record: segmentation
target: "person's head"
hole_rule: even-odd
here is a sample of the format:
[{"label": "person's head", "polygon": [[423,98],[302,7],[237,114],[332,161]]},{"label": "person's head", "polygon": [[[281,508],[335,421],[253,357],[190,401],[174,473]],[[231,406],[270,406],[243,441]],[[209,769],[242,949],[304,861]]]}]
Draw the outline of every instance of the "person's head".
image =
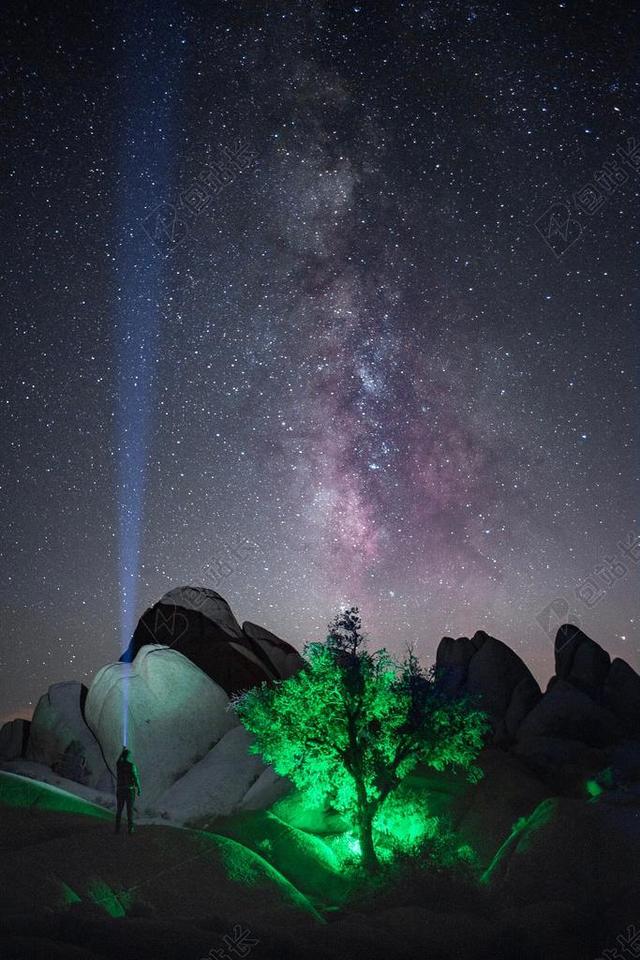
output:
[{"label": "person's head", "polygon": [[130,753],[129,749],[125,746],[124,745],[121,753],[120,758],[125,760],[129,758]]}]

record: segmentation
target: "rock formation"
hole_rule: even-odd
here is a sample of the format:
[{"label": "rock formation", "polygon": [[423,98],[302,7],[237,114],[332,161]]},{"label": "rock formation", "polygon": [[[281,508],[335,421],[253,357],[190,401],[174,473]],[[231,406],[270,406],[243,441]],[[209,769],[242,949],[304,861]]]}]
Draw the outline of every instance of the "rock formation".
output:
[{"label": "rock formation", "polygon": [[155,805],[160,814],[182,823],[206,819],[210,820],[236,812],[250,788],[267,768],[257,755],[249,753],[250,735],[244,727],[240,725],[228,731],[209,752],[159,798]]},{"label": "rock formation", "polygon": [[132,662],[143,645],[163,643],[187,657],[230,695],[252,687],[261,682],[282,679],[295,673],[303,664],[302,658],[292,646],[263,628],[248,622],[241,628],[226,601],[216,592],[204,588],[180,587],[169,592],[142,615],[129,646],[121,658],[125,662]]},{"label": "rock formation", "polygon": [[[443,691],[468,696],[489,713],[493,733],[478,762],[485,776],[473,785],[454,773],[416,767],[403,786],[420,793],[430,814],[450,824],[460,842],[474,851],[484,882],[482,890],[419,864],[409,881],[341,917],[332,904],[348,886],[331,842],[343,838],[350,825],[327,806],[314,807],[249,750],[251,739],[229,707],[229,695],[256,682],[291,676],[304,662],[294,649],[264,628],[245,622],[241,628],[224,600],[215,592],[183,589],[171,592],[144,614],[124,659],[100,669],[86,695],[80,684],[55,684],[40,701],[32,724],[14,720],[0,730],[0,819],[3,853],[0,876],[10,916],[7,934],[0,933],[0,953],[13,956],[58,955],[51,945],[66,930],[70,956],[80,945],[71,911],[100,910],[83,929],[101,955],[132,956],[132,938],[137,936],[135,955],[156,955],[171,929],[166,915],[179,903],[173,937],[182,956],[187,936],[193,956],[210,954],[214,927],[224,932],[248,911],[269,956],[470,956],[476,960],[613,955],[622,936],[632,929],[640,896],[640,677],[626,662],[614,658],[575,626],[563,625],[555,641],[556,673],[543,693],[518,654],[481,630],[469,638],[443,638],[437,653],[437,675]],[[111,769],[121,748],[126,707],[130,743],[142,775],[141,827],[125,859],[112,844],[113,797],[82,783],[97,749]],[[329,904],[332,922],[316,924],[305,941],[296,943],[293,907],[312,916]],[[262,897],[270,916],[278,913],[275,892],[288,908],[263,936]],[[133,909],[156,909],[158,927],[140,921]],[[112,953],[104,952],[105,930],[118,939]],[[120,912],[112,927],[106,926],[105,905]],[[121,870],[136,857],[130,880],[123,886]],[[129,889],[146,902],[129,906]],[[32,920],[43,904],[49,913]]]},{"label": "rock formation", "polygon": [[292,646],[261,626],[245,621],[242,626],[244,636],[261,648],[270,662],[270,668],[276,675],[278,679],[286,679],[299,671],[304,663],[303,658]]},{"label": "rock formation", "polygon": [[127,742],[134,752],[144,785],[140,809],[180,821],[223,816],[247,802],[246,809],[262,809],[284,795],[291,786],[247,751],[247,735],[230,706],[229,696],[264,681],[271,682],[292,676],[305,664],[294,647],[264,628],[247,620],[241,628],[226,600],[211,589],[184,587],[170,591],[142,615],[128,648],[118,662],[106,665],[96,675],[89,690],[78,682],[54,684],[39,701],[32,722],[17,720],[6,723],[0,732],[0,763],[14,772],[52,783],[59,783],[83,796],[91,788],[108,803],[113,792],[115,764],[123,743],[127,715]]},{"label": "rock formation", "polygon": [[640,740],[640,677],[623,659],[615,658],[612,663],[603,685],[603,703],[616,717],[626,736]]},{"label": "rock formation", "polygon": [[602,699],[604,684],[611,666],[611,659],[606,651],[574,625],[566,624],[559,628],[555,642],[555,655],[556,679],[565,681],[598,702]]},{"label": "rock formation", "polygon": [[0,729],[0,762],[9,761],[23,757],[26,751],[28,741],[30,725],[30,721],[21,718],[17,718],[7,722]]},{"label": "rock formation", "polygon": [[444,688],[453,695],[466,694],[473,698],[479,707],[489,715],[494,731],[494,741],[498,743],[513,739],[521,722],[541,697],[540,687],[529,670],[519,656],[505,644],[482,631],[477,631],[471,639],[464,637],[456,639],[444,637],[437,651],[436,664],[437,674]]},{"label": "rock formation", "polygon": [[[125,712],[128,718],[128,739],[141,773],[143,789],[140,811],[179,823],[204,821],[271,808],[285,811],[297,828],[300,812],[290,784],[248,751],[249,738],[230,706],[230,695],[263,681],[272,682],[294,675],[305,663],[295,648],[264,628],[247,621],[241,627],[223,597],[211,590],[184,587],[171,591],[142,615],[126,654],[98,672],[88,692],[80,683],[54,684],[40,700],[32,721],[12,721],[0,730],[0,760],[6,769],[60,784],[84,797],[90,789],[107,804],[113,787],[112,774],[123,741]],[[457,812],[459,829],[487,855],[503,837],[510,819],[527,816],[547,796],[583,797],[640,783],[640,677],[627,663],[610,655],[579,629],[567,623],[558,630],[555,647],[556,673],[543,693],[521,658],[504,643],[480,630],[471,637],[443,638],[437,651],[436,670],[442,689],[455,696],[466,695],[488,713],[492,728],[490,743],[481,757],[485,778],[472,790],[445,779],[436,788],[424,771],[414,771],[416,785],[422,778],[432,806]],[[326,813],[306,814],[310,824],[325,823]]]},{"label": "rock formation", "polygon": [[[41,697],[36,707],[31,724],[25,758],[30,761],[47,765],[53,769],[54,765],[66,763],[67,778],[107,791],[112,789],[111,778],[106,766],[100,745],[85,721],[84,711],[87,689],[83,684],[76,682],[63,682],[51,686],[46,694]],[[69,749],[72,743],[76,745],[73,751],[77,762],[72,763]]]},{"label": "rock formation", "polygon": [[85,707],[87,720],[102,746],[109,768],[113,771],[123,743],[125,713],[128,718],[127,742],[132,750],[141,774],[144,804],[151,805],[181,776],[202,759],[230,728],[238,724],[238,718],[230,708],[227,693],[188,658],[176,650],[159,645],[141,647],[132,663],[118,662],[103,667],[96,676],[88,692]]},{"label": "rock formation", "polygon": [[621,730],[613,714],[604,708],[595,700],[568,681],[559,679],[546,692],[536,705],[523,720],[518,730],[518,740],[530,737],[552,737],[580,741],[590,746],[601,747],[617,742],[621,737]]}]

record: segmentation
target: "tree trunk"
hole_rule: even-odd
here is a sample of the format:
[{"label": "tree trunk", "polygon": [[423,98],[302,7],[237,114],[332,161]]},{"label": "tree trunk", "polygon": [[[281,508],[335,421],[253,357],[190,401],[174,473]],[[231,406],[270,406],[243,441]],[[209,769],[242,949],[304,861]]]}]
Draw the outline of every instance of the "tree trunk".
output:
[{"label": "tree trunk", "polygon": [[358,804],[358,828],[363,867],[367,873],[374,873],[378,871],[380,864],[375,851],[372,834],[372,828],[373,812],[367,800],[365,786],[360,780],[356,781]]},{"label": "tree trunk", "polygon": [[366,872],[372,874],[378,871],[380,865],[374,847],[372,833],[372,823],[374,811],[374,807],[368,799],[362,769],[362,748],[358,741],[355,719],[355,714],[350,712],[348,718],[349,751],[351,759],[348,768],[356,786],[358,831],[363,866]]}]

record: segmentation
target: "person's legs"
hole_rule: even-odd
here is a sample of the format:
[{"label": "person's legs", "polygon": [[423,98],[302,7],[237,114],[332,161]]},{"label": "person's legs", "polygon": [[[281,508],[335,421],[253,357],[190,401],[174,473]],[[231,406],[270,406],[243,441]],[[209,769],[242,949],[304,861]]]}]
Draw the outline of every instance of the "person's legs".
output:
[{"label": "person's legs", "polygon": [[132,833],[134,829],[134,824],[133,820],[134,808],[135,791],[129,789],[126,802],[127,807],[128,832]]},{"label": "person's legs", "polygon": [[120,830],[121,818],[125,802],[125,797],[119,794],[117,796],[116,821],[115,819],[115,830],[116,834]]}]

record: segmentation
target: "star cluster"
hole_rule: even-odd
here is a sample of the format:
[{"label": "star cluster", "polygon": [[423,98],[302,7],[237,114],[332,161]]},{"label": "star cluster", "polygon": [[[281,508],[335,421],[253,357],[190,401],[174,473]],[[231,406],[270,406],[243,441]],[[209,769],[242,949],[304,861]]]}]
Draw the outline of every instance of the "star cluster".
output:
[{"label": "star cluster", "polygon": [[237,617],[261,623],[298,645],[319,637],[340,603],[359,603],[370,636],[396,651],[409,641],[429,661],[441,636],[486,629],[514,646],[542,679],[552,671],[552,637],[559,620],[570,619],[638,668],[638,455],[638,213],[639,89],[630,43],[637,13],[629,4],[389,3],[342,4],[314,0],[279,4],[201,3],[11,5],[2,58],[5,225],[2,403],[3,503],[0,712],[28,709],[51,681],[90,677],[120,653],[126,518],[137,528],[126,574],[135,614],[178,583],[210,585],[228,599]]}]

